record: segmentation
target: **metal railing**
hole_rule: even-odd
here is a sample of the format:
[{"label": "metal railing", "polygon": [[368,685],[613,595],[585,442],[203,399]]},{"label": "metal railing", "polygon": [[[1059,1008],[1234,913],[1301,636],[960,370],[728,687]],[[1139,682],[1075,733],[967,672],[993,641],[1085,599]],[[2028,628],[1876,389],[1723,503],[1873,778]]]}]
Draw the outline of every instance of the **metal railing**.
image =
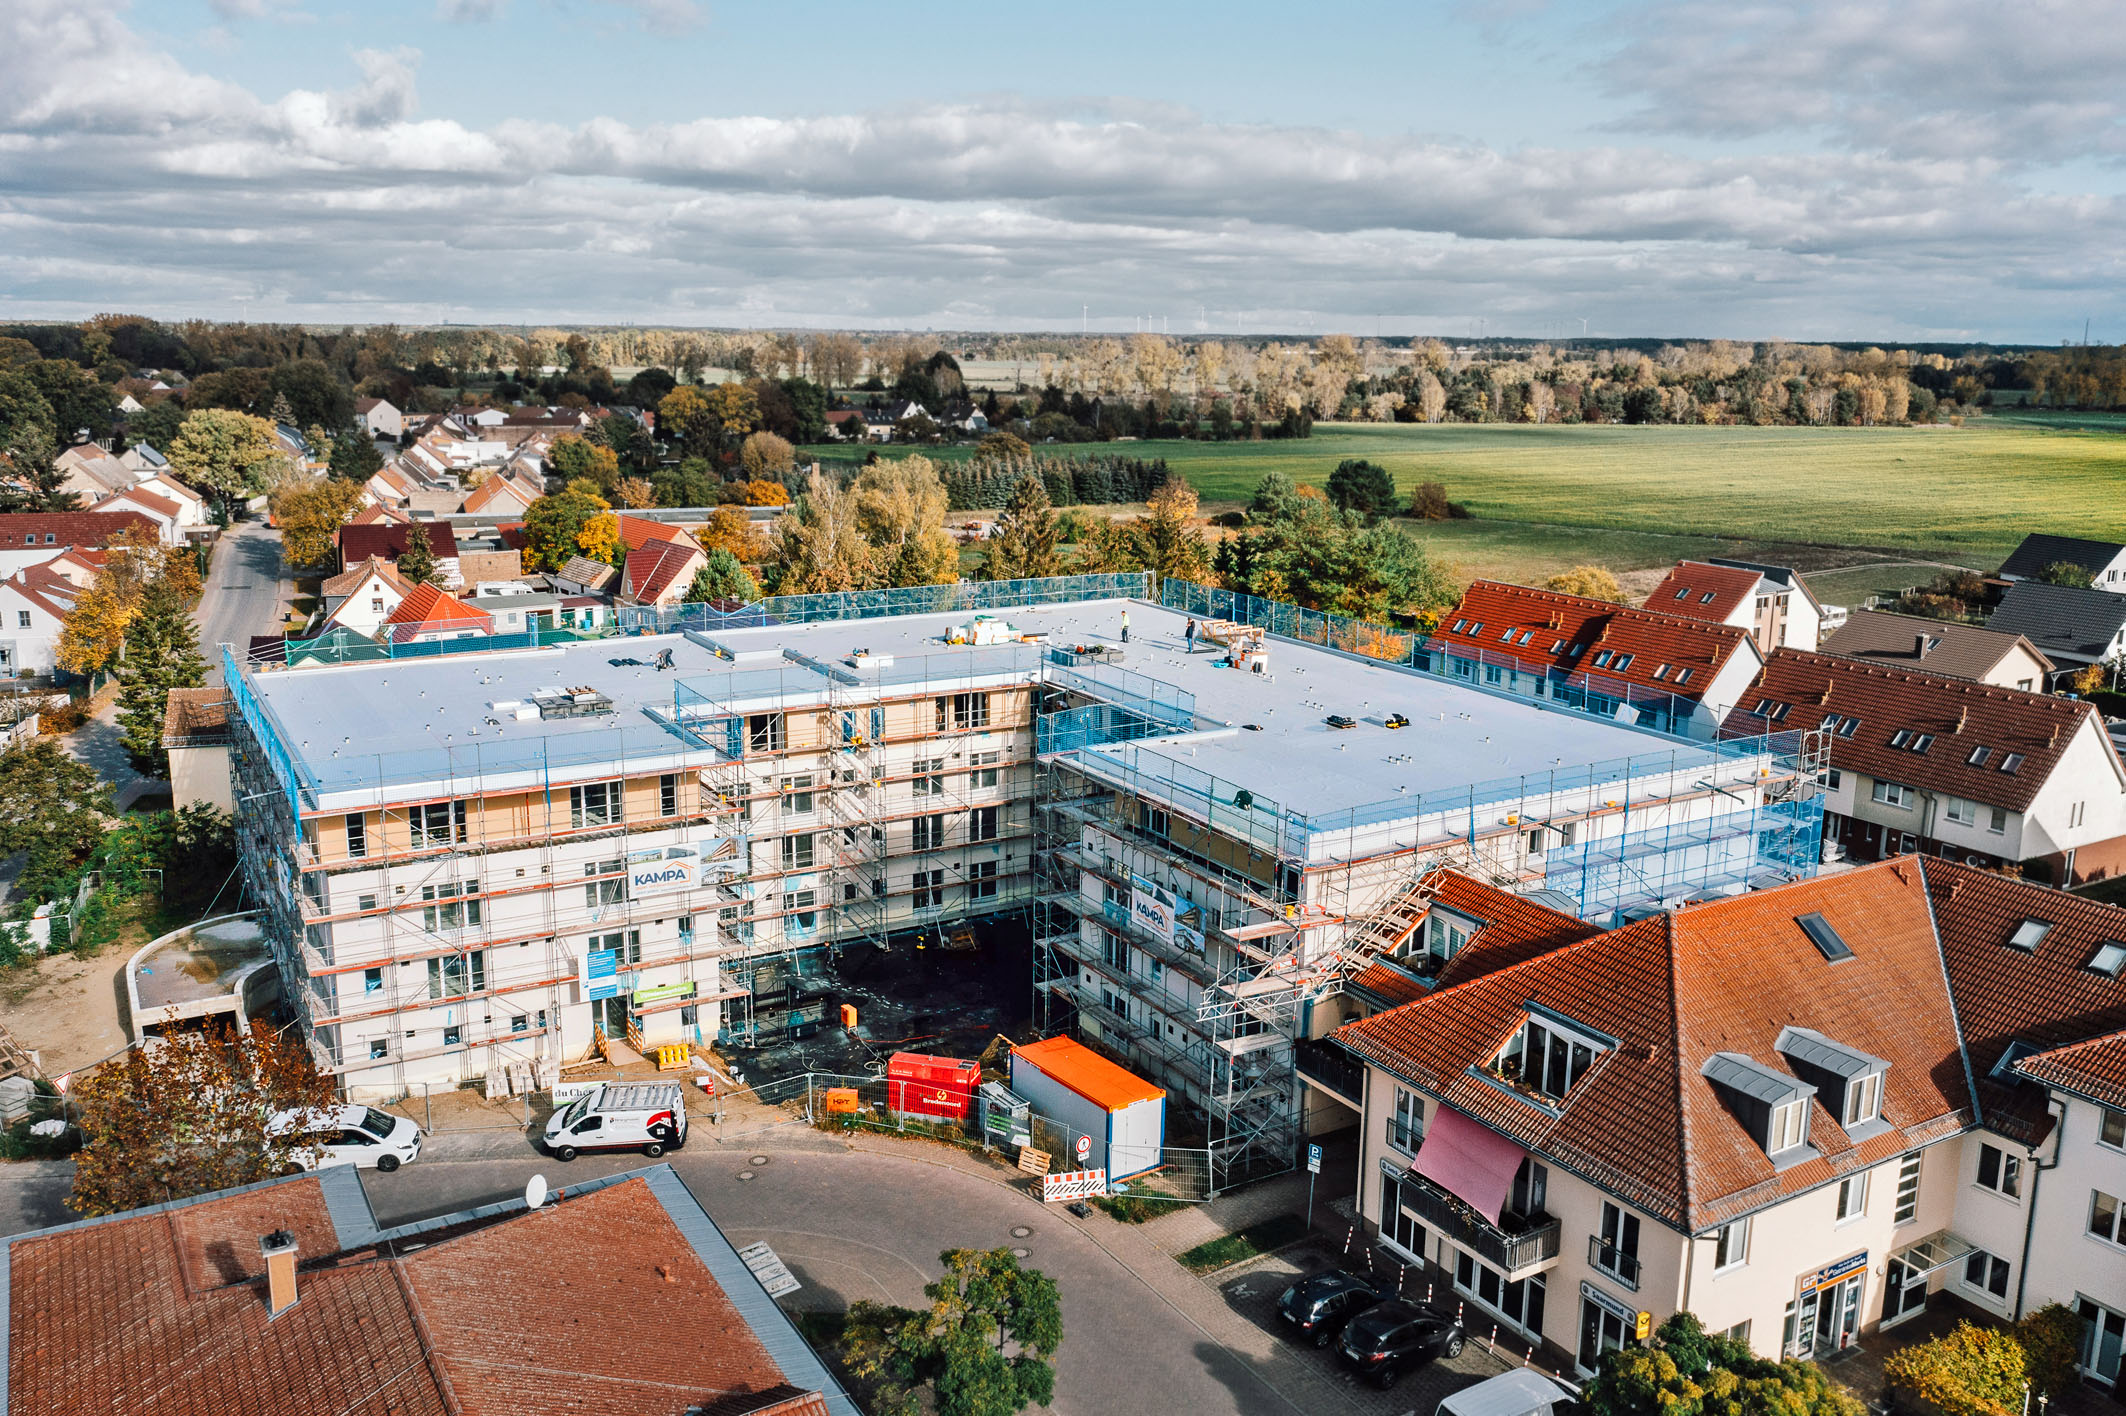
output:
[{"label": "metal railing", "polygon": [[1589,1235],[1589,1262],[1591,1266],[1630,1289],[1637,1290],[1640,1285],[1641,1261],[1636,1255],[1602,1239],[1601,1235]]},{"label": "metal railing", "polygon": [[1411,1170],[1400,1178],[1402,1204],[1458,1244],[1500,1269],[1509,1280],[1561,1254],[1561,1221],[1546,1214],[1522,1215],[1506,1210],[1496,1225],[1486,1220],[1457,1197]]},{"label": "metal railing", "polygon": [[1298,1040],[1295,1046],[1295,1068],[1302,1077],[1355,1104],[1361,1103],[1364,1095],[1365,1064],[1341,1044],[1325,1038]]}]

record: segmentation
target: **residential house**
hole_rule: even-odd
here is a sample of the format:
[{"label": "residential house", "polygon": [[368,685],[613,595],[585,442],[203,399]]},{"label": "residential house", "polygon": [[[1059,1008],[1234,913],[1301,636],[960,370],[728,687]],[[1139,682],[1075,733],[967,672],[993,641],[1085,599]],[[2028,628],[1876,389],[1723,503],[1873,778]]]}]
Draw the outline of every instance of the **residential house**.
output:
[{"label": "residential house", "polygon": [[596,416],[589,410],[567,407],[518,406],[509,410],[503,420],[503,426],[574,431],[588,431],[593,425]]},{"label": "residential house", "polygon": [[228,717],[229,700],[226,690],[218,686],[169,689],[161,743],[170,757],[173,801],[180,806],[202,801],[226,812],[235,810],[229,758],[231,739]]},{"label": "residential house", "polygon": [[121,389],[117,400],[116,407],[117,412],[122,415],[132,415],[144,411],[146,405],[140,402],[131,392]]},{"label": "residential house", "polygon": [[92,504],[88,510],[97,513],[135,512],[154,522],[164,545],[179,545],[187,539],[187,527],[183,524],[188,514],[197,511],[193,506],[176,498],[162,495],[160,487],[134,486],[106,497]]},{"label": "residential house", "polygon": [[1710,736],[1762,667],[1763,657],[1747,630],[1720,623],[1674,617],[1589,598],[1481,579],[1471,585],[1430,638],[1426,648],[1446,653],[1448,671],[1480,686],[1539,698],[1590,695],[1609,701],[1611,711],[1666,730]]},{"label": "residential house", "polygon": [[135,510],[117,510],[109,512],[32,512],[0,514],[0,575],[51,559],[62,547],[101,549],[130,528],[142,528],[160,538],[161,529],[153,519]]},{"label": "residential house", "polygon": [[405,427],[403,413],[392,404],[383,398],[358,398],[355,402],[355,419],[372,439],[385,438],[396,440],[403,434]]},{"label": "residential house", "polygon": [[350,518],[349,524],[360,525],[385,524],[410,524],[414,518],[402,508],[372,501],[366,504]]},{"label": "residential house", "polygon": [[2025,636],[2055,662],[2055,678],[2092,664],[2116,668],[2126,653],[2126,594],[2022,580],[2010,583],[1988,620],[1988,629]]},{"label": "residential house", "polygon": [[397,644],[419,643],[462,638],[493,633],[493,622],[487,613],[450,596],[431,584],[424,583],[412,587],[401,602],[385,619],[382,636]]},{"label": "residential house", "polygon": [[865,416],[859,409],[831,409],[824,416],[827,432],[830,437],[838,440],[862,435],[867,426]]},{"label": "residential house", "polygon": [[2042,690],[2055,666],[2026,636],[1949,621],[1866,610],[1857,612],[1820,646],[1824,653],[2026,691]]},{"label": "residential house", "polygon": [[56,667],[56,645],[74,598],[68,591],[78,589],[42,566],[22,568],[0,581],[0,676],[19,677],[51,674]]},{"label": "residential house", "polygon": [[323,618],[318,632],[342,628],[375,640],[390,616],[397,610],[412,588],[385,558],[373,555],[337,576],[326,579],[321,586]]},{"label": "residential house", "polygon": [[682,527],[622,513],[618,520],[625,549],[619,591],[622,598],[640,605],[667,605],[679,603],[692,584],[696,572],[705,564],[706,556],[698,542]]},{"label": "residential house", "polygon": [[451,410],[451,417],[468,428],[487,429],[500,428],[508,419],[508,410],[491,407],[466,405]]},{"label": "residential house", "polygon": [[512,580],[479,584],[465,602],[488,615],[496,634],[509,635],[552,629],[564,599],[564,595],[525,582]]},{"label": "residential house", "polygon": [[1996,572],[1999,579],[2013,582],[2035,580],[2049,567],[2060,564],[2078,567],[2089,573],[2096,588],[2116,593],[2126,593],[2126,545],[2047,534],[2032,534],[2026,536]]},{"label": "residential house", "polygon": [[145,443],[135,443],[119,456],[120,463],[139,477],[151,477],[159,475],[173,476],[167,459],[154,447]]},{"label": "residential house", "polygon": [[554,1191],[387,1228],[378,1223],[354,1167],[338,1167],[14,1235],[0,1249],[8,1324],[0,1335],[10,1416],[73,1416],[90,1403],[114,1411],[210,1412],[236,1416],[473,1412],[544,1416],[591,1411],[639,1416],[844,1416],[857,1408],[711,1218],[667,1165],[558,1188]]},{"label": "residential house", "polygon": [[424,481],[411,475],[398,461],[386,463],[364,483],[364,491],[374,505],[402,509],[408,504],[413,493],[425,485]]},{"label": "residential house", "polygon": [[380,522],[362,525],[349,524],[340,528],[338,535],[341,568],[349,569],[372,557],[379,557],[395,563],[415,535],[426,536],[444,583],[448,586],[464,585],[454,531],[446,522],[422,522],[404,523]]},{"label": "residential house", "polygon": [[1647,610],[1746,629],[1764,654],[1784,645],[1814,651],[1824,630],[1826,611],[1798,573],[1788,568],[1736,560],[1715,558],[1707,561],[1680,561],[1648,597],[1643,608]]},{"label": "residential house", "polygon": [[78,496],[84,505],[131,487],[139,478],[122,460],[93,443],[83,443],[68,448],[55,458],[55,468],[66,474],[58,489]]},{"label": "residential house", "polygon": [[[1390,1249],[1430,1264],[1477,1318],[1550,1345],[1585,1374],[1633,1335],[1640,1313],[1654,1323],[1683,1308],[1766,1357],[1822,1358],[1850,1348],[1864,1332],[1914,1318],[1945,1293],[2011,1319],[2051,1297],[2078,1303],[2103,1333],[2126,1288],[2126,1251],[2095,1231],[2115,1168],[2100,1108],[2055,1128],[2039,1089],[2017,1084],[2014,1063],[2126,1026],[2126,990],[2104,941],[2126,937],[2126,912],[1939,860],[1906,857],[1827,877],[1663,912],[1532,956],[1443,975],[1435,991],[1337,1030],[1332,1049],[1363,1064],[1358,1205],[1365,1222]],[[2058,1209],[2062,1238],[2039,1238],[2029,1221],[2048,1144],[2057,1145]],[[2117,1374],[2117,1345],[2085,1351]]]},{"label": "residential house", "polygon": [[464,497],[453,510],[469,515],[522,517],[531,504],[544,494],[543,486],[516,475],[498,473],[488,477]]},{"label": "residential house", "polygon": [[2126,870],[2126,775],[2092,704],[1852,659],[1783,649],[1775,651],[1727,724],[1734,730],[1810,730],[1822,733],[1829,766],[1823,837],[1857,859],[1876,859],[1918,851],[1989,868],[2013,865],[2031,880],[2070,885]]}]

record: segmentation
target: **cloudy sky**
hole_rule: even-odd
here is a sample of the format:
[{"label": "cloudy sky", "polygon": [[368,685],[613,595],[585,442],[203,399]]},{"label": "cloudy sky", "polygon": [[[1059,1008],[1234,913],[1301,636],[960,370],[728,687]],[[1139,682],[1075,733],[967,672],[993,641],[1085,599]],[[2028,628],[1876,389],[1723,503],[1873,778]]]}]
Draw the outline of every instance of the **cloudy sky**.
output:
[{"label": "cloudy sky", "polygon": [[77,317],[98,311],[311,320],[610,322],[905,328],[1065,328],[1546,335],[1577,334],[2040,342],[2126,336],[2126,0],[1784,0],[1655,0],[1121,4],[884,6],[825,0],[0,0],[0,318]]}]

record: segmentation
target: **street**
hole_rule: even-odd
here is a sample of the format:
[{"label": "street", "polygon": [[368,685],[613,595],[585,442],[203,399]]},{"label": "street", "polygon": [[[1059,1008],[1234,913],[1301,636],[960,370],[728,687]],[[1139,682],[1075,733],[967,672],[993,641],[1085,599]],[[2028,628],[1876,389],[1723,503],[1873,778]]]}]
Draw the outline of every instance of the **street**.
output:
[{"label": "street", "polygon": [[247,650],[250,636],[276,633],[281,622],[285,588],[278,532],[259,521],[246,521],[233,526],[218,542],[202,599],[195,613],[201,651],[209,659],[208,683],[220,682],[219,644],[229,643],[240,657]]},{"label": "street", "polygon": [[[1290,1278],[1287,1264],[1244,1278],[1221,1274],[1216,1287],[1185,1272],[1139,1228],[1097,1214],[1080,1221],[1060,1206],[1041,1206],[1008,1178],[946,1148],[892,1140],[856,1146],[799,1127],[721,1144],[702,1138],[666,1159],[737,1246],[767,1241],[806,1287],[785,1302],[833,1310],[864,1298],[917,1306],[944,1249],[1010,1246],[1061,1286],[1066,1339],[1058,1354],[1056,1413],[1179,1412],[1266,1416],[1335,1411],[1390,1416],[1434,1406],[1431,1383],[1459,1386],[1497,1368],[1475,1350],[1390,1394],[1353,1385],[1327,1354],[1299,1348],[1268,1328],[1261,1305]],[[389,1176],[365,1170],[363,1184],[382,1225],[404,1223],[518,1195],[534,1173],[562,1192],[570,1183],[646,1165],[640,1155],[584,1156],[566,1166],[534,1154],[520,1137],[497,1135],[466,1159],[427,1157]],[[72,1174],[67,1163],[33,1162],[0,1166],[0,1228],[10,1232],[73,1219],[61,1204]]]}]

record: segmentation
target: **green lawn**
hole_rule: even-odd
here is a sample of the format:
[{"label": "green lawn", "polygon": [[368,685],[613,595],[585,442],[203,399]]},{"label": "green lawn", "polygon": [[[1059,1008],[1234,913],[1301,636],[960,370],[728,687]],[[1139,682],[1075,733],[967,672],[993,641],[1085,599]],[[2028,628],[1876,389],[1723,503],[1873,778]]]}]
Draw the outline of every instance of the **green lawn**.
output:
[{"label": "green lawn", "polygon": [[[2126,437],[2029,417],[1983,421],[1964,428],[1857,429],[1468,425],[1320,425],[1310,439],[1248,443],[1149,442],[1073,445],[1054,452],[1162,457],[1196,485],[1206,504],[1243,502],[1264,473],[1278,468],[1302,482],[1323,483],[1340,458],[1366,457],[1388,467],[1402,487],[1437,479],[1481,521],[1522,523],[1518,530],[1450,528],[1433,534],[1464,539],[1466,561],[1510,549],[1506,561],[1566,528],[1601,528],[1653,539],[1718,538],[1821,546],[1870,547],[1990,568],[2029,531],[2044,531],[2102,539],[2126,539]],[[1599,560],[1612,554],[1609,537],[1572,536],[1574,543],[1603,550],[1569,558]],[[971,449],[941,449],[929,455],[962,458]],[[848,458],[852,449],[816,449],[822,456]]]}]

